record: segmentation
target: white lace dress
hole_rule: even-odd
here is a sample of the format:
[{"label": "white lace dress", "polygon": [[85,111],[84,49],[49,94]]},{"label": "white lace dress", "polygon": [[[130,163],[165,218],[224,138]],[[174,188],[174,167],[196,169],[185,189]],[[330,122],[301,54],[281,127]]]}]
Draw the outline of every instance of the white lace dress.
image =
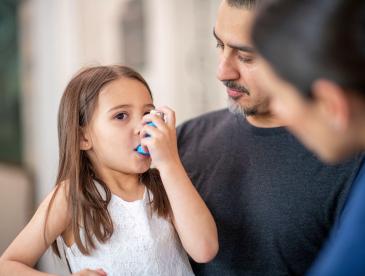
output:
[{"label": "white lace dress", "polygon": [[92,269],[101,268],[106,271],[108,276],[127,275],[194,275],[190,266],[187,255],[183,248],[172,224],[168,221],[151,213],[148,202],[146,188],[143,199],[132,202],[128,202],[113,194],[109,204],[108,209],[114,224],[114,232],[110,240],[103,244],[96,242],[96,250],[92,251],[91,256],[83,256],[74,243],[70,248],[66,246],[61,237],[58,242],[63,247],[61,250],[67,260],[72,272],[76,272],[87,268]]}]

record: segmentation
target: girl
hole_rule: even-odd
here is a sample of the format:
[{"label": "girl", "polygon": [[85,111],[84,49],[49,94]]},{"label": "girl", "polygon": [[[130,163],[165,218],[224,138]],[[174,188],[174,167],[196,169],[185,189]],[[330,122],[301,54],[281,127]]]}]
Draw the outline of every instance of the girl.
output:
[{"label": "girl", "polygon": [[[217,230],[212,216],[190,181],[180,161],[177,150],[175,128],[175,116],[173,111],[166,107],[158,109],[165,114],[165,120],[150,113],[154,108],[150,88],[143,78],[136,72],[129,68],[121,66],[99,66],[83,70],[70,81],[61,99],[58,121],[59,147],[59,169],[55,188],[41,204],[33,218],[3,254],[0,265],[0,275],[46,275],[31,268],[50,245],[59,256],[64,256],[72,272],[80,271],[72,275],[191,275],[192,271],[185,250],[196,262],[209,262],[216,254],[218,249]],[[136,152],[139,144],[150,152],[150,157]],[[157,169],[150,169],[151,159]],[[153,122],[155,127],[146,123]]]},{"label": "girl", "polygon": [[[273,101],[273,109],[281,117],[304,144],[315,152],[326,162],[335,162],[365,150],[365,5],[365,0],[326,0],[304,1],[280,0],[263,6],[253,29],[253,38],[259,51],[266,60],[261,65],[264,71],[262,84],[270,84],[265,90],[270,91]],[[365,161],[363,161],[342,215],[340,223],[333,233],[314,265],[308,273],[313,276],[358,275],[365,275]]]}]

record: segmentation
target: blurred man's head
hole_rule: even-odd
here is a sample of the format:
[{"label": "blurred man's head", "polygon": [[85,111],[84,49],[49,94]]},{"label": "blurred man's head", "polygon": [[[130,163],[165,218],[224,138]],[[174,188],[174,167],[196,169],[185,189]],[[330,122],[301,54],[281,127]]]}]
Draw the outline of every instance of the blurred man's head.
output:
[{"label": "blurred man's head", "polygon": [[307,147],[315,152],[325,161],[333,162],[354,153],[365,149],[365,79],[363,71],[365,64],[365,0],[342,0],[304,1],[282,0],[281,1],[267,1],[256,15],[256,21],[253,28],[253,41],[261,55],[259,77],[260,88],[265,90],[270,96],[272,107],[276,115]]},{"label": "blurred man's head", "polygon": [[217,41],[217,47],[219,51],[219,58],[220,58],[217,76],[227,88],[227,92],[229,101],[229,108],[232,112],[252,116],[269,114],[269,102],[267,94],[257,90],[257,81],[255,72],[259,69],[256,64],[256,52],[252,45],[250,37],[250,31],[255,11],[255,7],[258,1],[252,0],[223,0],[219,8],[216,23],[214,29],[214,35]]}]

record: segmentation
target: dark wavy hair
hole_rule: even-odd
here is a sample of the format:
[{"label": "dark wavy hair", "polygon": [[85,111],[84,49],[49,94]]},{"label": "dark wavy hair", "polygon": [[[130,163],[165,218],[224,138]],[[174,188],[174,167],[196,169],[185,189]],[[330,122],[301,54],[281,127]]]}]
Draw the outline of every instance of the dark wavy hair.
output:
[{"label": "dark wavy hair", "polygon": [[[68,209],[71,219],[71,227],[75,240],[76,245],[83,254],[88,255],[95,248],[94,237],[100,242],[106,242],[113,234],[113,223],[107,208],[111,198],[111,192],[104,182],[98,179],[91,162],[85,151],[80,149],[80,128],[89,124],[96,105],[98,96],[103,87],[109,83],[120,78],[127,78],[134,79],[142,83],[148,90],[152,98],[151,90],[141,75],[132,69],[124,66],[115,65],[111,66],[100,66],[82,69],[68,84],[61,99],[58,116],[59,166],[55,192],[50,202],[47,212],[45,228],[55,196],[61,187],[61,183],[66,183]],[[150,202],[152,210],[162,217],[168,218],[171,214],[171,208],[158,171],[154,169],[150,169],[141,175],[141,181],[153,195],[153,201]],[[105,193],[105,199],[99,192],[93,181],[95,180],[99,182]],[[53,242],[52,248],[56,254],[60,255],[57,248],[56,242]],[[80,225],[85,233],[85,239],[80,238]],[[48,239],[45,233],[45,242]]]},{"label": "dark wavy hair", "polygon": [[363,72],[365,65],[365,0],[282,0],[280,1],[269,1],[260,7],[253,28],[252,39],[258,51],[271,65],[276,72],[284,79],[296,86],[304,95],[311,96],[311,88],[314,81],[319,78],[324,78],[335,82],[348,91],[354,91],[359,92],[365,96],[365,76]]}]

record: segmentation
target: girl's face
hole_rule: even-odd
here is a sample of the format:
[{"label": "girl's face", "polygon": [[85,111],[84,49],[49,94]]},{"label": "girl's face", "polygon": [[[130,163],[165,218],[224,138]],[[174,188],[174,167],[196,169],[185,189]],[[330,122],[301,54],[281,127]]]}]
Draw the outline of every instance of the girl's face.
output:
[{"label": "girl's face", "polygon": [[[302,141],[305,146],[317,154],[323,160],[329,162],[338,161],[354,151],[349,146],[350,142],[348,132],[344,130],[341,121],[336,118],[341,112],[334,107],[331,102],[332,100],[325,97],[316,97],[313,99],[307,99],[300,94],[295,87],[279,78],[268,63],[264,60],[260,59],[260,69],[261,88],[270,94],[270,106],[273,113],[280,118],[285,126]],[[323,95],[329,95],[328,91],[325,87]]]},{"label": "girl's face", "polygon": [[93,164],[99,173],[111,172],[115,173],[132,174],[139,174],[148,170],[151,163],[151,159],[138,154],[135,149],[140,143],[140,138],[139,134],[142,124],[142,117],[154,108],[151,97],[146,87],[138,80],[122,77],[107,84],[99,93],[95,109],[89,125],[84,130],[84,136],[80,143],[82,149],[87,150]]}]

